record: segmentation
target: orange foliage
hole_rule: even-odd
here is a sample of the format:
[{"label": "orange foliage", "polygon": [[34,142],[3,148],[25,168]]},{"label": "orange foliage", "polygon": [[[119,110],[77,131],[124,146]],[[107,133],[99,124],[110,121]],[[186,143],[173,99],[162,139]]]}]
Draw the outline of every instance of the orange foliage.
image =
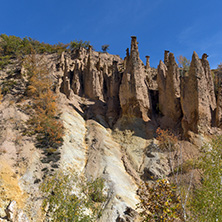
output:
[{"label": "orange foliage", "polygon": [[164,150],[173,151],[175,148],[174,144],[175,145],[177,141],[177,137],[171,132],[168,130],[164,130],[160,128],[159,127],[156,131],[157,135],[157,138],[155,138],[159,141],[159,145],[162,150]]},{"label": "orange foliage", "polygon": [[34,133],[37,133],[37,139],[41,146],[52,147],[58,146],[62,142],[63,132],[63,126],[61,121],[57,117],[59,111],[57,107],[56,101],[57,97],[56,97],[51,89],[52,81],[48,73],[49,72],[46,66],[42,61],[40,57],[38,59],[36,55],[32,54],[31,56],[26,59],[24,63],[27,73],[29,80],[29,84],[27,90],[27,94],[31,97],[33,102],[33,106],[35,113],[31,119],[28,122]]}]

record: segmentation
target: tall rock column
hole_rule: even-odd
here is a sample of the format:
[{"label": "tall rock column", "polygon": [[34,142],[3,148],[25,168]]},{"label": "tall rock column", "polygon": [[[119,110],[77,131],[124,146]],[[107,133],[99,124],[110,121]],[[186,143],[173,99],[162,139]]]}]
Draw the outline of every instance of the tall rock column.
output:
[{"label": "tall rock column", "polygon": [[167,67],[168,66],[169,60],[169,52],[170,51],[166,50],[164,52],[164,63]]},{"label": "tall rock column", "polygon": [[220,128],[222,128],[222,86],[220,86],[218,92],[217,101],[216,116],[216,126]]},{"label": "tall rock column", "polygon": [[131,49],[129,58],[126,65],[126,68],[123,74],[119,95],[121,108],[122,110],[122,115],[126,115],[132,117],[138,117],[143,118],[144,122],[149,120],[148,113],[151,111],[150,100],[148,93],[148,88],[145,82],[145,78],[146,76],[145,72],[145,68],[142,62],[139,57],[138,46],[137,40],[135,36],[131,36]]},{"label": "tall rock column", "polygon": [[118,70],[117,65],[117,61],[113,61],[112,73],[113,74],[108,77],[108,81],[107,98],[107,108],[106,117],[107,115],[109,125],[112,126],[118,118],[120,113],[120,106],[119,95],[119,91],[121,80],[121,75]]},{"label": "tall rock column", "polygon": [[83,76],[84,86],[84,92],[87,97],[91,99],[103,99],[103,91],[102,93],[103,88],[102,83],[103,85],[103,75],[102,71],[97,69],[96,65],[92,63],[91,58],[92,54],[92,50],[90,46],[89,50],[89,54],[86,68],[85,68]]},{"label": "tall rock column", "polygon": [[167,67],[161,60],[158,67],[158,71],[157,78],[159,93],[159,108],[163,116],[161,125],[164,127],[171,128],[175,127],[180,121],[182,117],[182,114],[180,102],[180,82],[179,69],[174,57],[173,53],[168,54],[168,50],[167,52]]},{"label": "tall rock column", "polygon": [[67,97],[68,98],[69,98],[71,94],[70,81],[68,74],[68,69],[69,69],[67,61],[65,57],[64,51],[61,56],[60,63],[60,67],[63,72],[64,73],[62,78],[62,82],[60,86],[60,91],[66,95]]},{"label": "tall rock column", "polygon": [[182,91],[181,102],[183,113],[182,125],[184,132],[185,136],[188,136],[188,132],[192,131],[196,133],[202,132],[206,132],[212,123],[212,111],[214,111],[216,106],[215,101],[215,97],[212,93],[213,84],[212,79],[209,75],[210,75],[209,64],[204,57],[201,61],[195,51],[193,54],[191,63],[188,75],[183,78],[182,85]]},{"label": "tall rock column", "polygon": [[150,62],[149,59],[150,61],[150,56],[146,56],[146,69],[147,71],[150,67]]},{"label": "tall rock column", "polygon": [[207,89],[209,104],[210,102],[210,107],[212,111],[215,110],[216,106],[216,102],[214,88],[213,79],[211,73],[211,71],[209,63],[207,59],[208,56],[205,52],[202,56],[202,60],[201,58],[202,65],[204,69],[205,76],[207,83],[207,87],[208,91]]}]

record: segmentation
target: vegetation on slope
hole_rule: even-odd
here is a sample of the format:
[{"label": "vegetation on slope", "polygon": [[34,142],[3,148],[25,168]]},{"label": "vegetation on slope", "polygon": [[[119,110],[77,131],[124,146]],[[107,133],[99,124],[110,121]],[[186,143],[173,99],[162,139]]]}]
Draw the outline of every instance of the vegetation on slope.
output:
[{"label": "vegetation on slope", "polygon": [[176,191],[177,187],[169,183],[170,182],[166,179],[159,179],[152,185],[146,183],[146,187],[145,191],[141,186],[142,193],[140,199],[140,204],[137,206],[143,209],[142,210],[140,214],[143,218],[143,221],[174,221],[177,219],[183,219],[182,213],[182,209],[180,201],[180,198]]},{"label": "vegetation on slope", "polygon": [[71,222],[75,221],[78,222],[90,222],[94,221],[101,216],[101,214],[103,203],[106,199],[104,192],[104,180],[100,178],[88,182],[78,178],[74,173],[70,172],[67,174],[61,171],[57,171],[57,172],[54,176],[46,178],[44,182],[41,187],[41,189],[45,198],[43,202],[42,208],[46,215],[46,218],[50,218],[51,221]]},{"label": "vegetation on slope", "polygon": [[[65,45],[61,43],[54,45],[39,42],[30,38],[26,38],[22,39],[14,36],[8,36],[4,34],[0,36],[0,69],[5,67],[9,63],[11,58],[23,57],[25,55],[30,55],[23,58],[23,63],[26,70],[26,76],[28,80],[26,93],[31,102],[31,117],[27,123],[29,127],[28,132],[31,135],[36,135],[37,143],[39,147],[47,148],[53,152],[62,144],[64,131],[62,123],[59,119],[59,110],[56,103],[57,98],[53,91],[53,81],[45,64],[40,54],[45,53],[60,53],[66,50],[70,50],[89,47],[89,42],[77,41],[73,41],[69,44]],[[92,221],[98,216],[101,209],[101,203],[105,200],[102,191],[104,186],[103,182],[98,179],[90,183],[86,183],[82,190],[84,197],[81,197],[71,192],[72,188],[71,180],[76,181],[75,177],[59,173],[46,179],[42,189],[46,196],[44,203],[44,208],[47,214],[51,215],[55,221]],[[221,200],[222,188],[222,173],[221,169],[222,165],[222,138],[218,137],[212,141],[212,143],[204,147],[202,155],[197,166],[202,171],[202,178],[200,186],[193,190],[192,197],[189,203],[189,212],[185,212],[189,217],[190,220],[203,221],[222,221],[222,204]],[[143,210],[141,214],[144,218],[144,221],[173,221],[176,217],[186,221],[186,215],[182,212],[183,208],[178,187],[171,184],[165,179],[153,181],[153,186],[147,185],[139,205]],[[164,152],[170,152],[175,151],[175,145],[177,138],[167,130],[157,129],[157,138],[159,141],[159,148]],[[2,92],[0,91],[0,103],[3,95],[7,94],[16,83],[13,79],[2,82]],[[185,73],[189,71],[189,61],[184,57],[180,57],[181,70]],[[182,166],[178,166],[175,172],[189,170],[193,160],[187,162]],[[220,79],[215,77],[215,83],[218,89],[221,83]],[[169,163],[173,173],[172,161],[172,157],[169,156]],[[91,209],[91,214],[85,214],[86,207]],[[221,68],[221,64],[218,68],[218,75],[220,74]],[[124,134],[131,136],[131,131]],[[48,203],[50,208],[45,208]],[[150,195],[145,196],[146,192]]]},{"label": "vegetation on slope", "polygon": [[54,45],[42,42],[40,42],[29,37],[22,38],[11,35],[9,36],[5,34],[1,34],[0,37],[0,69],[4,69],[3,68],[10,63],[10,59],[15,58],[20,58],[25,56],[23,55],[29,55],[34,52],[37,54],[50,53],[56,53],[60,54],[64,51],[69,51],[77,49],[84,48],[89,49],[87,48],[91,45],[89,41],[75,40],[67,44],[59,43]]},{"label": "vegetation on slope", "polygon": [[32,107],[34,111],[31,118],[28,120],[29,130],[29,134],[37,134],[38,147],[53,148],[57,148],[62,143],[63,131],[63,127],[62,123],[59,119],[59,110],[56,103],[56,97],[52,90],[53,90],[53,82],[46,65],[42,60],[42,59],[35,54],[31,54],[31,56],[27,57],[24,61],[24,66],[26,70],[26,74],[28,79],[27,95],[32,99]]},{"label": "vegetation on slope", "polygon": [[202,171],[202,176],[201,185],[194,190],[193,197],[190,203],[190,209],[192,216],[193,220],[198,221],[207,221],[211,222],[218,221],[222,221],[222,198],[221,200],[222,192],[222,136],[220,136],[214,139],[213,139],[211,143],[204,146],[202,151],[202,155],[200,158],[200,168]]}]

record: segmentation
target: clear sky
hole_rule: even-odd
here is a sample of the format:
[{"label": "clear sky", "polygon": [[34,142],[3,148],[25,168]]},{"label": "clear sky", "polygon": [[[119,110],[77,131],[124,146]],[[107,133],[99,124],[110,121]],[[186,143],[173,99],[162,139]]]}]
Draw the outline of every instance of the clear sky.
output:
[{"label": "clear sky", "polygon": [[222,0],[216,0],[129,0],[40,0],[36,1],[32,0],[1,0],[0,27],[0,33],[22,37],[28,36],[33,38],[42,42],[54,44],[59,42],[68,43],[72,40],[79,40],[90,41],[96,50],[101,50],[101,46],[108,43],[110,47],[109,53],[120,55],[123,59],[127,47],[130,47],[130,36],[134,35],[138,38],[140,57],[145,62],[145,55],[151,55],[150,62],[152,67],[157,67],[159,60],[163,60],[164,50],[169,50],[174,53],[175,57],[183,55],[190,59],[194,50],[201,57],[203,53],[208,53],[211,68],[216,68],[218,63],[222,62]]}]

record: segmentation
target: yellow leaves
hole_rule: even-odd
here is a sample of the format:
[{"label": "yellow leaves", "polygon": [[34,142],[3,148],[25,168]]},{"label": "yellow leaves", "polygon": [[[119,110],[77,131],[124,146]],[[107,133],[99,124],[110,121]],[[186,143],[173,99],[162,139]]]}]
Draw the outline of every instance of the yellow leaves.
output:
[{"label": "yellow leaves", "polygon": [[53,83],[46,65],[43,61],[38,55],[32,54],[26,58],[24,62],[24,66],[27,72],[29,83],[29,85],[27,89],[27,93],[30,98],[32,98],[33,107],[35,111],[33,116],[29,122],[34,132],[38,133],[37,138],[41,144],[47,147],[53,146],[57,146],[62,143],[63,131],[63,126],[61,122],[57,117],[59,111],[57,107],[56,100],[57,99],[51,89]]},{"label": "yellow leaves", "polygon": [[175,150],[175,145],[177,142],[177,138],[173,133],[168,130],[164,130],[159,128],[156,130],[157,138],[156,138],[159,142],[159,147],[164,150],[172,151]]},{"label": "yellow leaves", "polygon": [[29,87],[28,85],[28,95],[32,95],[36,94],[37,90],[34,86],[30,85]]},{"label": "yellow leaves", "polygon": [[182,214],[181,208],[181,204],[179,198],[177,198],[176,192],[171,188],[176,186],[171,185],[168,180],[164,179],[161,179],[156,181],[154,185],[151,186],[146,183],[146,190],[144,190],[144,187],[140,189],[143,189],[141,193],[144,194],[140,196],[140,203],[138,207],[143,209],[142,213],[141,211],[141,216],[145,217],[144,218],[144,221],[174,221],[174,218],[179,218]]}]

